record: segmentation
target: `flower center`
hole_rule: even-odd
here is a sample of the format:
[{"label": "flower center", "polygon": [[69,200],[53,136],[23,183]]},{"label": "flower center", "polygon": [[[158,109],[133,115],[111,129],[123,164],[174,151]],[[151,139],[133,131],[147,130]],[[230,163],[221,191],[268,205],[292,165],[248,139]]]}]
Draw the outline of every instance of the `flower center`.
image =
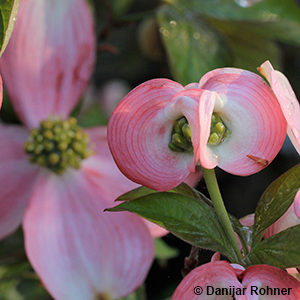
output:
[{"label": "flower center", "polygon": [[229,133],[230,135],[230,131],[226,126],[221,118],[215,113],[213,113],[211,118],[211,122],[210,135],[208,140],[208,144],[212,146],[215,146],[221,144],[228,135]]},{"label": "flower center", "polygon": [[71,117],[67,120],[55,119],[48,119],[41,122],[40,127],[32,130],[28,139],[25,144],[25,152],[30,155],[30,162],[34,163],[47,168],[58,174],[62,173],[69,167],[79,169],[81,165],[81,161],[91,155],[91,151],[88,148],[88,136],[77,124],[77,120]]},{"label": "flower center", "polygon": [[[191,140],[191,133],[189,125],[187,120],[184,116],[175,121],[172,131],[171,140],[168,145],[170,149],[175,152],[184,152],[193,153],[193,146]],[[226,126],[221,118],[215,113],[212,114],[211,122],[210,135],[208,141],[208,145],[215,146],[221,144],[228,135],[230,131]]]},{"label": "flower center", "polygon": [[181,118],[175,121],[172,131],[171,141],[168,145],[170,149],[171,150],[175,152],[184,152],[193,153],[193,146],[191,140],[191,133],[189,125],[187,120],[185,117],[181,117]]}]

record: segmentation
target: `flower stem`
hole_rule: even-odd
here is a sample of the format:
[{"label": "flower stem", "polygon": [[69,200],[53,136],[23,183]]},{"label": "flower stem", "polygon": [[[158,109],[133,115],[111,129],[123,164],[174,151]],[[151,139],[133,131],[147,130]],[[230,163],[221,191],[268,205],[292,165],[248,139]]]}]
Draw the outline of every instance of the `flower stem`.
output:
[{"label": "flower stem", "polygon": [[242,257],[234,231],[223,201],[218,185],[214,169],[208,169],[202,168],[203,175],[212,201],[215,208],[216,213],[219,219],[225,230],[225,232],[233,248],[236,255],[237,262],[242,262]]},{"label": "flower stem", "polygon": [[183,277],[184,277],[191,271],[195,268],[196,268],[199,262],[198,256],[199,256],[200,247],[194,246],[192,246],[191,251],[189,256],[184,259],[184,267],[181,272]]}]

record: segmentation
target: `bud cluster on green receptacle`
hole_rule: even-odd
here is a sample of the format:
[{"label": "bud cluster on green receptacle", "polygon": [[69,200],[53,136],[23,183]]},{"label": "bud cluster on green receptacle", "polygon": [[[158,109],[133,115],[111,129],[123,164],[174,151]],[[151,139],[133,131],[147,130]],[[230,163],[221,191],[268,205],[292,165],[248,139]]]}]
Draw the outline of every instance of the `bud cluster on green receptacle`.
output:
[{"label": "bud cluster on green receptacle", "polygon": [[221,144],[228,135],[230,132],[228,128],[226,126],[221,118],[215,113],[213,113],[211,118],[211,122],[210,135],[208,140],[208,144],[212,146]]},{"label": "bud cluster on green receptacle", "polygon": [[170,150],[174,151],[175,152],[184,152],[193,153],[193,146],[191,140],[191,133],[189,125],[187,119],[184,117],[179,118],[181,119],[176,120],[173,127],[172,132],[171,140],[168,146],[169,146]]},{"label": "bud cluster on green receptacle", "polygon": [[[193,147],[191,139],[191,131],[187,119],[183,116],[175,121],[173,127],[171,136],[171,140],[168,145],[169,149],[175,152],[182,152],[193,153]],[[215,146],[221,144],[228,135],[230,131],[226,126],[221,118],[217,113],[213,113],[211,119],[210,135],[207,143],[211,146]]]},{"label": "bud cluster on green receptacle", "polygon": [[48,118],[50,119],[45,120],[40,123],[40,127],[32,130],[28,139],[25,144],[25,152],[30,155],[30,161],[44,167],[48,168],[56,173],[60,174],[69,167],[79,169],[81,165],[81,161],[91,155],[91,152],[88,147],[89,140],[87,134],[77,125],[77,121],[74,117],[67,120],[55,119]]}]

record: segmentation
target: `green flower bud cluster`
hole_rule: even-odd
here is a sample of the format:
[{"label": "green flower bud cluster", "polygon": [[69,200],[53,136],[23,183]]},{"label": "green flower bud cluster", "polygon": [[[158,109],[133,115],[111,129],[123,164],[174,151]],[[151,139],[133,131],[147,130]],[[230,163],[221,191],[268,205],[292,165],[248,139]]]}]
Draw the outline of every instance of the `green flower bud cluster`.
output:
[{"label": "green flower bud cluster", "polygon": [[211,118],[211,122],[210,135],[208,140],[208,144],[212,146],[218,145],[224,141],[229,132],[228,128],[226,127],[222,119],[215,113],[213,113]]},{"label": "green flower bud cluster", "polygon": [[60,174],[64,172],[68,167],[72,167],[78,169],[81,167],[81,161],[92,154],[88,147],[88,143],[89,141],[88,136],[77,124],[77,120],[71,117],[67,120],[55,119],[48,119],[41,122],[40,127],[32,130],[28,139],[25,144],[25,152],[30,155],[30,162],[35,163],[41,166],[48,168],[54,172]]},{"label": "green flower bud cluster", "polygon": [[181,117],[181,118],[175,121],[172,132],[171,141],[168,146],[169,146],[170,150],[174,151],[175,152],[184,152],[193,153],[193,146],[191,140],[191,133],[189,125],[187,120],[185,117]]}]

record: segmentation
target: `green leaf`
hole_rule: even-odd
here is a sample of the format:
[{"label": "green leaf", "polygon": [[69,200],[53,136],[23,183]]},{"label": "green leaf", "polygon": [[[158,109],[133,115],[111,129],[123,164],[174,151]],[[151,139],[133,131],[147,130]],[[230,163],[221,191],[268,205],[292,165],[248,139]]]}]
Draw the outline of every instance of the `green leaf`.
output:
[{"label": "green leaf", "polygon": [[115,207],[107,210],[112,211],[128,211],[133,212],[155,223],[171,232],[178,237],[187,242],[193,245],[219,252],[226,256],[233,261],[235,261],[235,254],[219,222],[217,217],[212,208],[198,199],[170,192],[160,192],[151,194],[129,201],[127,201]]},{"label": "green leaf", "polygon": [[265,264],[272,265],[279,268],[300,267],[300,243],[298,242],[300,239],[300,225],[296,225],[278,233],[267,239],[260,242],[253,247],[250,252],[245,259],[245,261],[248,265],[261,264]]},{"label": "green leaf", "polygon": [[28,261],[23,261],[23,262],[16,264],[0,265],[0,299],[11,300],[24,300],[28,299],[35,300],[49,300],[51,299],[47,292],[42,285],[36,274],[33,271]]},{"label": "green leaf", "polygon": [[0,56],[2,55],[8,43],[10,37],[13,30],[14,23],[16,19],[17,11],[19,3],[19,0],[0,0]]},{"label": "green leaf", "polygon": [[49,300],[51,299],[47,292],[41,283],[38,277],[34,272],[27,259],[24,248],[24,243],[22,231],[19,229],[18,231],[6,238],[0,242],[0,300],[24,300],[28,299],[33,300]]},{"label": "green leaf", "polygon": [[257,72],[257,67],[263,62],[267,60],[271,61],[275,69],[281,69],[280,56],[280,51],[278,45],[272,40],[268,39],[265,37],[242,26],[233,22],[226,22],[213,20],[208,23],[216,27],[223,35],[227,43],[229,48],[232,55],[233,62],[232,63],[233,66],[249,70],[253,72]]},{"label": "green leaf", "polygon": [[213,28],[194,15],[192,11],[185,11],[177,10],[171,6],[166,6],[161,8],[158,13],[158,21],[160,28],[160,32],[167,52],[172,73],[175,79],[185,85],[192,82],[198,82],[202,75],[214,68],[219,67],[223,67],[229,64],[230,58],[224,42],[220,34]]},{"label": "green leaf", "polygon": [[175,248],[171,247],[167,244],[160,238],[156,238],[155,240],[154,238],[155,252],[155,258],[165,260],[178,256],[178,250]]},{"label": "green leaf", "polygon": [[165,2],[169,2],[176,6],[179,6],[183,8],[190,9],[200,14],[204,14],[215,18],[229,20],[252,21],[269,22],[277,20],[286,19],[292,20],[298,22],[300,14],[299,7],[294,0],[264,0],[258,1],[247,7],[238,4],[239,0],[190,0],[189,1],[183,0],[168,0]]},{"label": "green leaf", "polygon": [[293,202],[296,194],[300,186],[300,163],[282,175],[273,182],[266,190],[263,194],[258,203],[255,214],[255,223],[253,229],[253,244],[257,243],[262,237],[266,229],[282,216]]},{"label": "green leaf", "polygon": [[235,22],[235,24],[246,32],[252,30],[266,37],[278,39],[282,41],[300,44],[300,9],[294,0],[261,0],[247,7],[244,7],[238,4],[239,0],[200,0],[202,1],[192,0],[187,1],[183,0],[168,0],[176,7],[183,10],[190,10],[200,15],[219,20]]},{"label": "green leaf", "polygon": [[[201,201],[209,206],[213,209],[213,205],[210,199],[203,194],[192,187],[185,183],[182,183],[173,189],[168,191],[170,194],[170,192],[189,197],[199,199],[197,200]],[[234,230],[238,235],[244,248],[244,252],[247,253],[247,246],[246,246],[249,242],[249,238],[250,234],[249,232],[249,228],[242,226],[238,219],[233,216],[229,214],[230,219],[233,226]],[[128,201],[132,200],[148,195],[158,193],[155,191],[143,186],[141,186],[118,197],[116,201]]]},{"label": "green leaf", "polygon": [[[148,188],[143,186],[139,187],[126,193],[120,196],[115,200],[120,201],[127,201],[136,199],[150,194],[157,193],[157,191]],[[173,189],[167,192],[171,192],[188,196],[192,197],[196,197],[203,200],[204,202],[208,203],[209,199],[199,192],[185,183],[182,183]]]}]

